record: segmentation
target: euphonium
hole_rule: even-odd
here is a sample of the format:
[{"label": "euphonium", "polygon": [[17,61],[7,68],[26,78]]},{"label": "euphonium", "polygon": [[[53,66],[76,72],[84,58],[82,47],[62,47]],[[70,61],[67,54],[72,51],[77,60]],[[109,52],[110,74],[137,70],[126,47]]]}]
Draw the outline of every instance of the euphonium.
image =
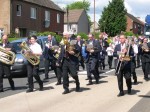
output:
[{"label": "euphonium", "polygon": [[13,51],[8,51],[4,48],[1,46],[0,47],[0,62],[4,63],[8,65],[12,65],[15,61],[16,56],[15,53],[11,52]]},{"label": "euphonium", "polygon": [[22,50],[21,49],[21,54],[33,65],[38,65],[40,62],[40,60],[39,56],[38,56],[31,54],[32,51],[31,50],[25,41],[21,43],[20,46]]}]

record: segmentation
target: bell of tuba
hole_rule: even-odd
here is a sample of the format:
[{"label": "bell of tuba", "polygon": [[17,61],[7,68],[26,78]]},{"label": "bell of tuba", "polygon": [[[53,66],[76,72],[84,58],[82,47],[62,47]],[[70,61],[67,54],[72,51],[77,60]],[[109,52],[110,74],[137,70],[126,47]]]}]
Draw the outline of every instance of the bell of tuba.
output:
[{"label": "bell of tuba", "polygon": [[4,48],[1,46],[0,47],[0,62],[1,62],[8,65],[12,65],[15,61],[16,56],[15,53],[11,52],[13,51],[8,51]]},{"label": "bell of tuba", "polygon": [[32,51],[31,50],[25,41],[21,43],[20,46],[22,50],[21,49],[21,54],[33,65],[38,65],[40,62],[40,60],[39,56],[38,56],[31,54]]}]

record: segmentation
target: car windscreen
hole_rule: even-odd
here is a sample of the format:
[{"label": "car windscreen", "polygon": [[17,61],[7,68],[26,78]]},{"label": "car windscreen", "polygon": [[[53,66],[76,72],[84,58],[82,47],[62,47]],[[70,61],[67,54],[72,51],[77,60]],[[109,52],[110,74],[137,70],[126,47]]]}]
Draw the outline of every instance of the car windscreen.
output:
[{"label": "car windscreen", "polygon": [[21,42],[14,42],[15,43],[12,43],[14,48],[18,54],[19,52],[20,54],[21,49],[20,46]]}]

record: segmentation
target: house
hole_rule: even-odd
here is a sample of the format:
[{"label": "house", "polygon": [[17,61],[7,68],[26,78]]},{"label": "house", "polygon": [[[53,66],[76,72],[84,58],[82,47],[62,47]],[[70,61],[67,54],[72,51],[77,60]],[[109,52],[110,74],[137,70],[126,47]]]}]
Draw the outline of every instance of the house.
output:
[{"label": "house", "polygon": [[126,15],[127,19],[127,26],[126,30],[127,32],[131,31],[135,34],[139,34],[140,35],[144,33],[144,22],[143,22],[137,18],[135,17],[131,14],[127,13]]},{"label": "house", "polygon": [[88,34],[89,32],[89,28],[90,30],[89,25],[90,27],[88,17],[85,10],[83,9],[75,9],[73,10],[68,10],[68,13],[65,13],[64,18],[64,32],[68,32],[67,31],[72,33],[73,34],[84,33]]},{"label": "house", "polygon": [[92,22],[92,24],[90,28],[90,32],[94,32],[94,23],[95,25],[95,32],[100,32],[99,26],[97,22],[95,21],[96,22]]},{"label": "house", "polygon": [[58,6],[53,2],[50,0],[1,0],[0,3],[0,30],[7,34],[8,34],[12,32],[20,33],[18,34],[22,37],[31,35],[36,33],[37,32],[41,32],[48,31],[62,33],[64,29],[63,30],[64,20],[64,11]]}]

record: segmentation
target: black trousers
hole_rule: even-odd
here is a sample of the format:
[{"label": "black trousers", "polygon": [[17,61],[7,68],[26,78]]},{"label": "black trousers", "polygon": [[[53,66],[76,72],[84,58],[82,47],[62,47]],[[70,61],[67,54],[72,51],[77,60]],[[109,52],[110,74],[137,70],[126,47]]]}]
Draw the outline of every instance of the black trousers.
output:
[{"label": "black trousers", "polygon": [[148,75],[150,71],[150,62],[144,62],[146,63],[142,62],[142,69],[144,74],[144,78],[148,78]]},{"label": "black trousers", "polygon": [[3,90],[3,75],[7,75],[5,76],[7,77],[10,84],[11,88],[14,88],[14,81],[12,79],[10,68],[10,66],[2,63],[0,63],[0,90]]},{"label": "black trousers", "polygon": [[135,71],[136,65],[136,61],[134,57],[131,62],[131,74],[133,75],[133,79],[136,80],[137,78],[137,76]]},{"label": "black trousers", "polygon": [[123,91],[123,77],[125,77],[127,88],[130,89],[132,88],[131,81],[131,70],[129,69],[123,68],[123,70],[122,68],[117,76],[118,84],[118,86],[120,91]]},{"label": "black trousers", "polygon": [[[81,55],[79,59],[79,63],[80,63],[84,71],[85,68],[84,61],[84,60],[83,56]],[[78,69],[79,69],[79,68],[78,67]]]},{"label": "black trousers", "polygon": [[76,87],[78,87],[80,85],[79,80],[77,73],[77,65],[76,64],[72,64],[70,60],[65,58],[62,64],[62,69],[63,73],[62,71],[63,79],[63,88],[66,90],[68,90],[69,84],[69,72],[70,74],[75,81],[76,83]]},{"label": "black trousers", "polygon": [[45,59],[44,63],[45,61],[45,78],[48,78],[49,77],[48,72],[49,74],[50,61],[51,63],[51,69],[54,70],[54,71],[57,77],[57,73],[55,64],[56,62],[54,58],[54,60],[50,59],[52,60],[48,59]]},{"label": "black trousers", "polygon": [[110,69],[112,66],[113,56],[108,56],[108,63]]},{"label": "black trousers", "polygon": [[101,59],[100,61],[99,59],[99,66],[101,70],[102,68],[105,69],[105,59]]},{"label": "black trousers", "polygon": [[140,65],[141,59],[141,55],[138,54],[137,57],[137,67],[141,66]]},{"label": "black trousers", "polygon": [[100,80],[99,79],[98,65],[98,60],[89,59],[89,60],[86,64],[87,71],[87,75],[90,83],[92,81],[92,77],[91,74],[93,74],[96,81]]},{"label": "black trousers", "polygon": [[35,66],[29,63],[27,65],[28,81],[29,85],[29,89],[33,89],[34,88],[33,81],[33,76],[39,84],[40,85],[44,84],[43,83],[40,78],[39,73],[38,75],[39,67],[38,65]]},{"label": "black trousers", "polygon": [[61,83],[62,71],[62,67],[60,66],[56,66],[56,75],[58,83]]}]

